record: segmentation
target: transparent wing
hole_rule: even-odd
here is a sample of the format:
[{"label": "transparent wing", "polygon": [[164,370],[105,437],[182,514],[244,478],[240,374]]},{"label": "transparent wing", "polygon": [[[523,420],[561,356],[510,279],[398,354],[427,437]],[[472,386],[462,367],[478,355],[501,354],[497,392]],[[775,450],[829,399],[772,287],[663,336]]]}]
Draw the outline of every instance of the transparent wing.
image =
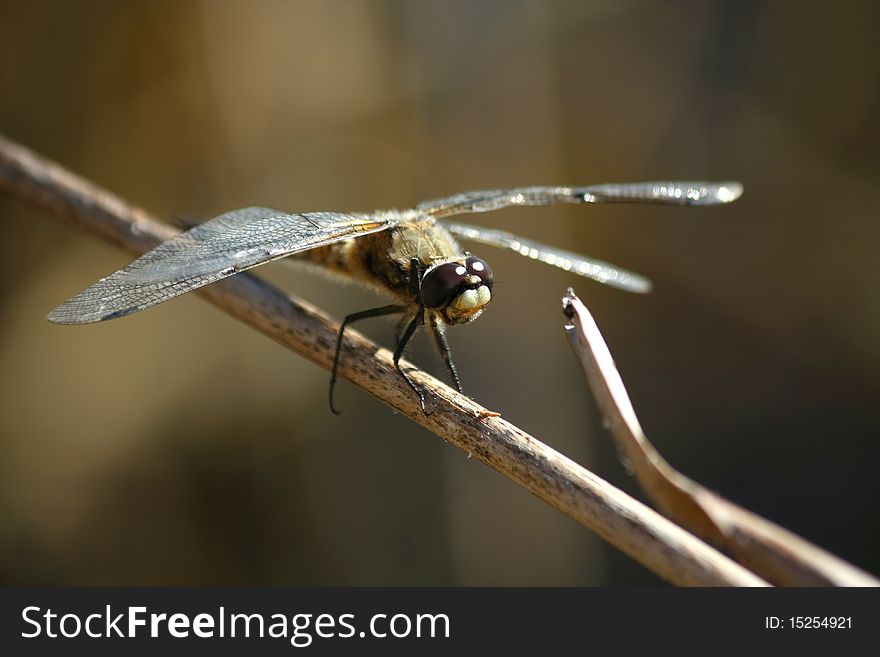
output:
[{"label": "transparent wing", "polygon": [[47,318],[52,322],[64,324],[89,323],[120,317],[149,307],[239,272],[295,253],[352,237],[382,231],[399,218],[393,214],[361,215],[318,212],[314,213],[290,214],[267,208],[252,207],[226,213],[172,238],[137,259],[126,267],[101,280],[52,311]]},{"label": "transparent wing", "polygon": [[514,235],[508,232],[463,224],[443,222],[444,226],[452,233],[468,240],[512,250],[522,255],[611,286],[632,292],[645,293],[650,291],[652,284],[648,279],[610,264]]},{"label": "transparent wing", "polygon": [[685,205],[713,205],[731,202],[742,194],[742,185],[737,182],[680,181],[676,182],[650,182],[594,185],[586,187],[529,187],[505,190],[488,190],[467,192],[447,198],[423,202],[417,207],[421,211],[439,218],[465,213],[487,212],[515,205],[534,206],[568,203],[651,203]]}]

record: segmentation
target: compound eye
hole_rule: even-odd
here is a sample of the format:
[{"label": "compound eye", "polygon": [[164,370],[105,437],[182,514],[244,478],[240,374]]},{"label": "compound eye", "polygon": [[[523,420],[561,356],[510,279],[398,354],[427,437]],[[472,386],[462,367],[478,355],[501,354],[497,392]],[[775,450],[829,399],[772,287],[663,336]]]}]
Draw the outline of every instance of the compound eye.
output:
[{"label": "compound eye", "polygon": [[473,256],[466,258],[465,264],[468,274],[475,275],[479,277],[483,283],[491,288],[493,281],[493,272],[489,265],[483,259]]},{"label": "compound eye", "polygon": [[459,263],[444,263],[433,268],[426,273],[421,284],[421,301],[428,308],[436,310],[443,309],[456,297],[465,281],[468,271],[466,267]]}]

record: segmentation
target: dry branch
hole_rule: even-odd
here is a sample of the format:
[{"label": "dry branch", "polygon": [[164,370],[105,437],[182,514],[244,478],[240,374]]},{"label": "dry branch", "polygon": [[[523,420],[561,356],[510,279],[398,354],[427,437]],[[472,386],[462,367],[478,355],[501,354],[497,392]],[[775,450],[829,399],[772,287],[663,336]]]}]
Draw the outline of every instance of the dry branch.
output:
[{"label": "dry branch", "polygon": [[[412,378],[426,391],[433,414],[425,416],[416,397],[392,367],[390,351],[378,347],[354,331],[347,331],[340,375],[468,454],[473,455],[563,513],[592,530],[666,580],[680,585],[767,585],[760,578],[636,500],[481,406],[421,371],[412,370]],[[0,188],[138,255],[177,232],[156,218],[28,150],[0,137]],[[198,293],[231,315],[327,369],[331,363],[337,324],[321,311],[247,274],[241,274],[201,289]]]},{"label": "dry branch", "polygon": [[787,530],[725,499],[675,470],[650,443],[642,430],[623,383],[606,344],[591,314],[570,289],[563,301],[567,321],[566,331],[618,449],[632,469],[641,486],[665,513],[690,531],[725,549],[755,572],[774,584],[789,586],[879,586],[880,582],[874,577]]}]

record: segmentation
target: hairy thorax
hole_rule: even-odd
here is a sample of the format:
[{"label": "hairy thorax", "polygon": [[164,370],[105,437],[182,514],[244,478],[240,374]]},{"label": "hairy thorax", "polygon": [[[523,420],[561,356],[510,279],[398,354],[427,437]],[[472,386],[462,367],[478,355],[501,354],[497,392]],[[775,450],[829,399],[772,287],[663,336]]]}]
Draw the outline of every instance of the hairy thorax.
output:
[{"label": "hairy thorax", "polygon": [[410,286],[412,261],[415,257],[426,268],[438,263],[461,257],[461,249],[452,236],[432,218],[421,218],[404,222],[389,230],[320,247],[303,253],[301,257],[306,261],[314,263],[382,292],[391,294],[407,304],[416,303],[414,292]]}]

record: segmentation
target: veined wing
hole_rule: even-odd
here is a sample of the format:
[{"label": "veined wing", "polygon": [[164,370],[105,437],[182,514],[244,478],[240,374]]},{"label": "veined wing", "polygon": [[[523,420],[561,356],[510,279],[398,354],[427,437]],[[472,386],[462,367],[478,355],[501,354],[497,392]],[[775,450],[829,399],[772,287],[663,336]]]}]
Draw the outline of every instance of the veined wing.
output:
[{"label": "veined wing", "polygon": [[583,187],[530,187],[502,190],[488,190],[467,192],[446,198],[423,202],[417,207],[421,211],[439,218],[465,213],[487,212],[515,205],[526,206],[535,206],[565,203],[650,203],[684,205],[713,205],[731,202],[742,194],[742,185],[737,182],[680,181],[676,182],[653,182],[606,184]]},{"label": "veined wing", "polygon": [[226,213],[162,243],[124,268],[101,280],[52,311],[48,317],[50,321],[63,324],[90,323],[124,316],[157,304],[239,272],[295,253],[357,236],[383,231],[400,217],[392,213],[378,213],[374,215],[346,214],[323,212],[290,214],[267,208],[252,207]]},{"label": "veined wing", "polygon": [[652,286],[651,282],[642,276],[603,261],[592,259],[575,253],[550,246],[503,231],[456,223],[441,222],[450,232],[465,239],[498,247],[512,250],[522,255],[611,286],[632,292],[644,293],[649,292]]}]

